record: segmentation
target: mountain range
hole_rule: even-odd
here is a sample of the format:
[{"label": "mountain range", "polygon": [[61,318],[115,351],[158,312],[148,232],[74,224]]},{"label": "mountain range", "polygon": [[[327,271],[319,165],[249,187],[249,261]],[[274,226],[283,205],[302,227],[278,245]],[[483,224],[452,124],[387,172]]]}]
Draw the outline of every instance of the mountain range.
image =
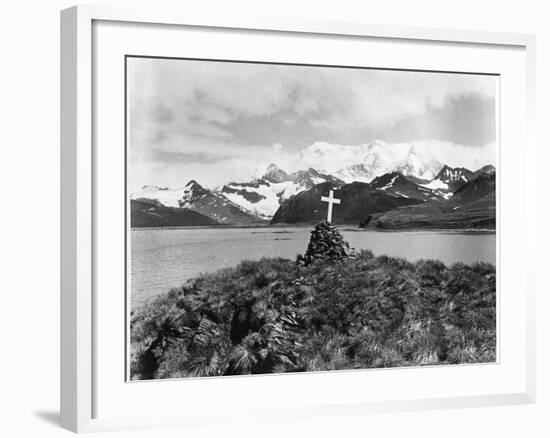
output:
[{"label": "mountain range", "polygon": [[232,182],[221,187],[219,192],[232,202],[241,206],[264,220],[270,220],[279,208],[281,204],[298,194],[308,190],[321,183],[328,183],[333,186],[340,186],[344,184],[343,180],[328,174],[321,173],[312,168],[288,174],[274,164],[271,164],[263,176],[251,182],[239,183]]},{"label": "mountain range", "polygon": [[376,140],[367,144],[353,145],[341,145],[317,142],[304,149],[295,160],[304,167],[311,167],[323,170],[347,183],[356,182],[370,182],[375,178],[395,171],[414,178],[419,181],[426,182],[433,180],[442,165],[439,161],[421,154],[414,144],[391,144]]},{"label": "mountain range", "polygon": [[[209,191],[194,180],[190,180],[182,189],[156,188],[152,186],[147,186],[140,192],[131,196],[132,226],[152,226],[156,225],[137,225],[152,222],[145,217],[152,216],[158,217],[152,221],[169,222],[168,224],[160,226],[227,225],[248,225],[262,222],[262,220],[241,206],[232,202],[220,193]],[[189,223],[176,211],[189,211],[197,213],[207,220],[201,220],[195,215]],[[153,210],[139,208],[148,203]],[[158,215],[166,216],[163,221],[159,220]],[[178,216],[176,221],[172,222],[170,218],[174,218]],[[136,225],[134,223],[134,217],[136,221]]]},{"label": "mountain range", "polygon": [[[263,175],[250,181],[230,182],[211,190],[192,180],[180,189],[154,186],[146,186],[131,195],[131,222],[133,227],[217,225],[246,225],[313,222],[325,219],[326,205],[319,199],[331,189],[342,202],[334,208],[333,223],[353,223],[380,228],[398,228],[432,226],[442,228],[444,222],[456,227],[490,227],[494,220],[494,183],[495,167],[488,165],[473,171],[463,167],[451,167],[433,160],[423,158],[414,147],[398,148],[378,141],[366,145],[346,146],[315,143],[301,152],[299,164],[323,164],[323,170],[313,167],[289,173],[274,164],[269,165]],[[483,205],[488,214],[478,216]]]}]

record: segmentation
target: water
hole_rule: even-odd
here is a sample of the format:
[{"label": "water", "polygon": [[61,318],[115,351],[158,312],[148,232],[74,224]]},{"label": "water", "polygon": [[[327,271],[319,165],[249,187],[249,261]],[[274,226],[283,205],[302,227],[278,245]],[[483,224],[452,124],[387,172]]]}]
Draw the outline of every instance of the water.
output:
[{"label": "water", "polygon": [[[171,288],[180,286],[187,280],[203,272],[212,272],[221,268],[234,266],[240,261],[246,259],[252,260],[264,257],[282,257],[294,260],[297,254],[304,254],[312,227],[268,227],[262,228],[191,228],[169,229],[132,229],[131,234],[131,298],[132,306],[138,305],[151,297],[167,291]],[[484,261],[494,264],[496,255],[495,234],[491,232],[427,231],[410,231],[388,232],[365,231],[354,228],[338,227],[345,239],[356,249],[370,249],[376,255],[383,254],[402,257],[412,261],[424,258],[438,259],[448,265],[457,262],[471,263],[475,261]]]}]

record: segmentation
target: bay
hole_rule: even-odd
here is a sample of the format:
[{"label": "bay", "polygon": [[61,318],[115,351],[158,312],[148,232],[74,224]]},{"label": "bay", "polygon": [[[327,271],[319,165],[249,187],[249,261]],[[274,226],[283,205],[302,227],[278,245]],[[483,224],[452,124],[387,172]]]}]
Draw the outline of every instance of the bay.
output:
[{"label": "bay", "polygon": [[[202,273],[235,266],[242,260],[257,260],[263,257],[280,257],[292,259],[305,252],[312,227],[284,227],[240,228],[197,228],[159,229],[131,229],[131,307],[138,306],[150,298],[167,291]],[[338,229],[355,250],[370,249],[374,254],[401,257],[414,261],[421,259],[438,259],[448,265],[456,262],[471,263],[477,261],[496,263],[496,236],[494,232],[472,231],[408,231],[382,232],[342,226]]]}]

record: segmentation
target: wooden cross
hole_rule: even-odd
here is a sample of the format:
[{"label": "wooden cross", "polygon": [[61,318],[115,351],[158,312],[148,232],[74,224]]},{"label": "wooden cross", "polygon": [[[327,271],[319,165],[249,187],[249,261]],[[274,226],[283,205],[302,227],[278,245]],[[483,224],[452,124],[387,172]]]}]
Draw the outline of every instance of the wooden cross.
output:
[{"label": "wooden cross", "polygon": [[332,218],[332,210],[333,204],[340,204],[340,199],[337,199],[333,197],[333,190],[329,190],[329,195],[328,197],[322,196],[321,199],[322,202],[327,202],[328,204],[327,222],[331,224]]}]

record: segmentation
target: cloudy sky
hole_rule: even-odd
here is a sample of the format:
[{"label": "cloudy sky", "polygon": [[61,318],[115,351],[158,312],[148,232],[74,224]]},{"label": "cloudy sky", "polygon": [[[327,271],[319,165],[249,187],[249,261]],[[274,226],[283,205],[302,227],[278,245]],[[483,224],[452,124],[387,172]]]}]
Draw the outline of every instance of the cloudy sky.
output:
[{"label": "cloudy sky", "polygon": [[129,190],[134,191],[146,184],[179,187],[194,178],[209,188],[229,181],[246,180],[259,175],[272,161],[289,171],[297,170],[296,156],[303,149],[317,141],[347,145],[364,144],[376,139],[391,143],[414,143],[433,157],[450,165],[472,167],[495,162],[495,78],[491,76],[378,70],[141,58],[128,58],[128,85]]}]

